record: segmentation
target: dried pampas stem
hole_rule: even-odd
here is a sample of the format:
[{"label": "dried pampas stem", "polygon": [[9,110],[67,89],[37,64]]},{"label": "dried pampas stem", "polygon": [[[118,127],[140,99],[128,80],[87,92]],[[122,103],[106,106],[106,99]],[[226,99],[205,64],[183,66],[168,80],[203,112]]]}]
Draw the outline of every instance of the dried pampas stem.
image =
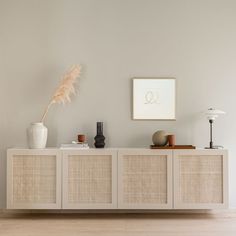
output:
[{"label": "dried pampas stem", "polygon": [[76,82],[76,80],[79,76],[81,71],[81,69],[80,65],[74,65],[76,66],[72,66],[70,70],[66,73],[61,82],[59,86],[55,92],[46,109],[42,117],[41,122],[43,122],[52,104],[57,103],[61,104],[61,103],[65,104],[67,102],[71,102],[70,96],[71,94],[75,94],[75,90],[74,86]]}]

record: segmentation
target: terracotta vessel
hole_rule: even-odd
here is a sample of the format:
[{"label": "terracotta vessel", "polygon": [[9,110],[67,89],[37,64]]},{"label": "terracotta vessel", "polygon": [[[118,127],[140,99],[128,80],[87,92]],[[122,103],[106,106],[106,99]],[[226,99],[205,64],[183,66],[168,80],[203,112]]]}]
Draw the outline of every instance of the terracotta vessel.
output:
[{"label": "terracotta vessel", "polygon": [[175,144],[175,135],[168,135],[168,140],[169,146],[175,146],[176,142]]},{"label": "terracotta vessel", "polygon": [[83,134],[79,134],[78,137],[78,142],[85,142],[86,140],[86,136]]}]

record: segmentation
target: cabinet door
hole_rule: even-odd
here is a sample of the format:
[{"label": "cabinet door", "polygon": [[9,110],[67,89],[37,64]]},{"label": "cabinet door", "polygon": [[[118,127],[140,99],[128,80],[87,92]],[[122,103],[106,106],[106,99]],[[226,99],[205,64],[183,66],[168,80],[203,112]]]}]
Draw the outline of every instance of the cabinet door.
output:
[{"label": "cabinet door", "polygon": [[174,153],[174,208],[179,209],[205,209],[226,208],[228,204],[228,181],[227,158],[227,152],[223,150],[175,150]]},{"label": "cabinet door", "polygon": [[172,151],[166,150],[158,150],[138,149],[133,150],[120,150],[118,153],[118,207],[121,209],[172,209]]},{"label": "cabinet door", "polygon": [[89,150],[71,150],[63,151],[63,209],[108,209],[117,208],[117,151],[108,150],[104,149],[93,149]]},{"label": "cabinet door", "polygon": [[7,209],[61,209],[61,156],[59,151],[47,149],[43,150],[15,149],[9,149],[7,159]]}]

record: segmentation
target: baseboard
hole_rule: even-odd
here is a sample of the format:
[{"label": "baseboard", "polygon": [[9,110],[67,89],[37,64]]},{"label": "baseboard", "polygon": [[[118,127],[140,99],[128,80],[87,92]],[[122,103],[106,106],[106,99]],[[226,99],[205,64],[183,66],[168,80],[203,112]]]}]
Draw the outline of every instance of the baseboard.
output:
[{"label": "baseboard", "polygon": [[4,209],[0,209],[0,214],[225,214],[236,213],[236,209],[230,209],[210,210],[178,210],[173,209],[171,210],[99,210],[48,210],[20,210]]}]

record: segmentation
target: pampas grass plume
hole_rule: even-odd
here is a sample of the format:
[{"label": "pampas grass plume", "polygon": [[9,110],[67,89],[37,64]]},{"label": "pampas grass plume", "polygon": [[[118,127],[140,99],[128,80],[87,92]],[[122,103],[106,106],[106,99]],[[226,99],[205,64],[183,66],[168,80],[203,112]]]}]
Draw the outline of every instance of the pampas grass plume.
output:
[{"label": "pampas grass plume", "polygon": [[42,117],[41,122],[43,122],[51,106],[52,105],[56,103],[60,104],[64,104],[68,102],[71,102],[71,98],[70,98],[72,94],[75,94],[75,87],[76,79],[80,76],[81,70],[81,66],[79,65],[75,65],[70,68],[70,69],[64,76],[59,86],[56,90],[49,103]]}]

